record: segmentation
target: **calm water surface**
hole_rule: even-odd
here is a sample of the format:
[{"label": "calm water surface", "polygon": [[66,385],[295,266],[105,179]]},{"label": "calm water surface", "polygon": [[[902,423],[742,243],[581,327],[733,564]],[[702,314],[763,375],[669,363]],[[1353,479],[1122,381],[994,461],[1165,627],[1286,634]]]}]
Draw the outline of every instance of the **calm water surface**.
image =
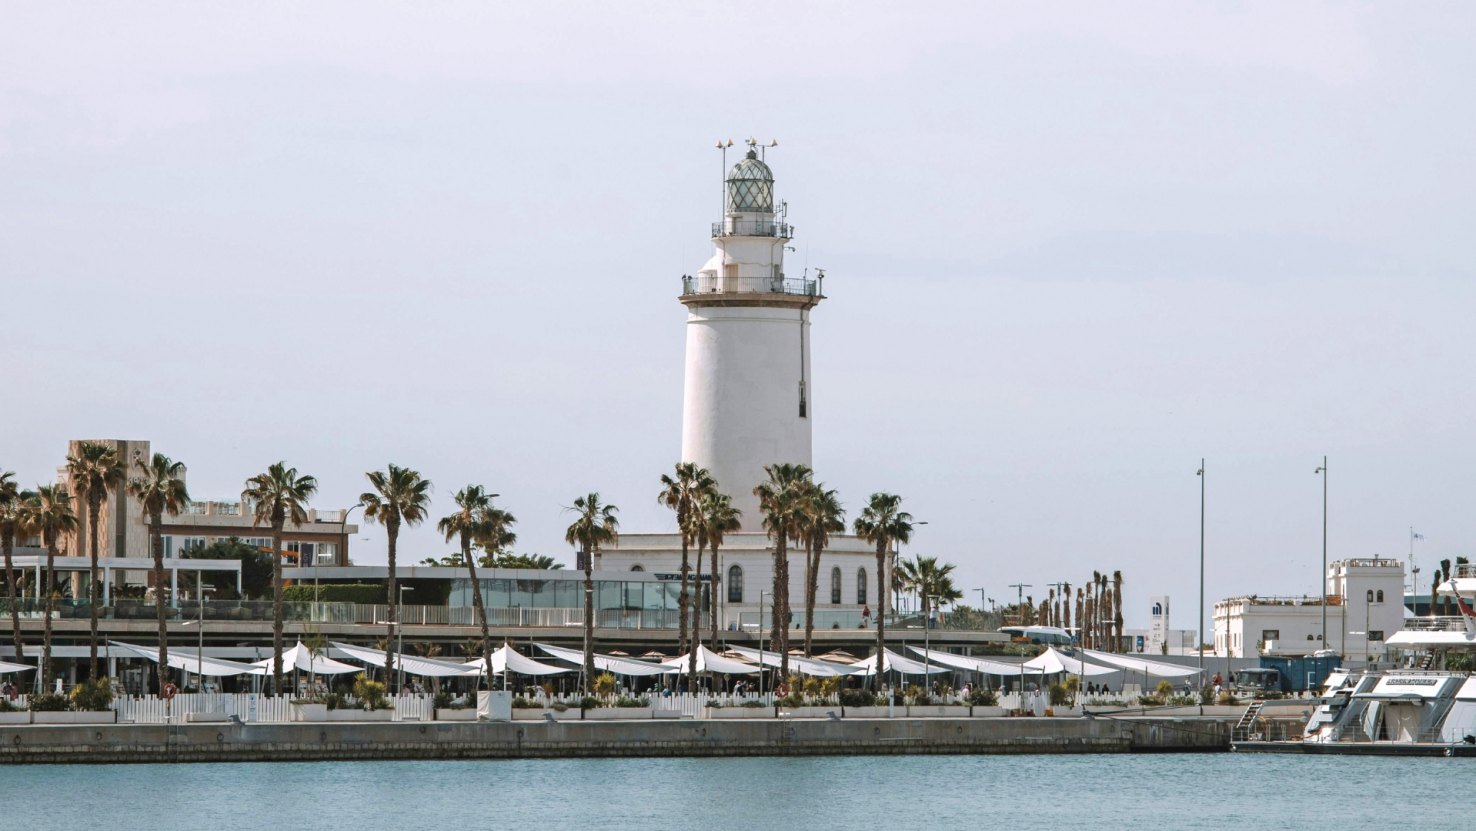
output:
[{"label": "calm water surface", "polygon": [[168,831],[264,828],[341,829],[362,826],[391,829],[526,827],[547,829],[626,828],[635,820],[652,829],[683,805],[701,806],[698,828],[759,830],[787,826],[859,829],[876,827],[879,809],[891,824],[920,829],[946,826],[1116,829],[1135,824],[1158,829],[1422,828],[1464,828],[1457,814],[1468,809],[1476,760],[1361,758],[1215,754],[1205,755],[992,756],[303,763],[81,766],[13,766],[0,768],[0,812],[6,828],[36,830],[87,827]]}]

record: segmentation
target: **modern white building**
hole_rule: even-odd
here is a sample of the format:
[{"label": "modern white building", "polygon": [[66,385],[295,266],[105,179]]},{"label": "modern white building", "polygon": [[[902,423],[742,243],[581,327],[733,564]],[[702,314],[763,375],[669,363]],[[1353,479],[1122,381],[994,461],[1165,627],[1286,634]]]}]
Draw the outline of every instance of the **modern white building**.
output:
[{"label": "modern white building", "polygon": [[1382,660],[1386,655],[1385,639],[1402,628],[1404,616],[1403,589],[1405,577],[1404,562],[1382,558],[1360,558],[1329,562],[1324,597],[1246,596],[1224,599],[1215,603],[1214,616],[1216,656],[1253,657],[1258,655],[1299,656],[1324,648],[1323,630],[1324,612],[1326,623],[1326,648],[1353,660]]},{"label": "modern white building", "polygon": [[[810,313],[823,299],[823,275],[791,277],[784,270],[784,253],[793,233],[784,203],[775,201],[773,174],[752,141],[748,153],[728,171],[724,184],[724,215],[710,230],[715,252],[694,276],[684,276],[680,301],[687,311],[681,458],[706,468],[742,514],[742,531],[728,536],[720,550],[718,604],[723,628],[752,627],[760,621],[760,606],[772,603],[772,545],[763,529],[754,488],[767,478],[763,466],[779,462],[812,465],[814,385],[810,370]],[[852,628],[861,624],[863,611],[877,603],[875,548],[853,537],[835,537],[821,559],[815,628]],[[680,540],[675,534],[622,534],[618,545],[605,550],[599,568],[614,571],[646,571],[680,579]],[[803,626],[804,558],[792,552],[790,599],[796,625]],[[710,574],[709,554],[693,571]]]}]

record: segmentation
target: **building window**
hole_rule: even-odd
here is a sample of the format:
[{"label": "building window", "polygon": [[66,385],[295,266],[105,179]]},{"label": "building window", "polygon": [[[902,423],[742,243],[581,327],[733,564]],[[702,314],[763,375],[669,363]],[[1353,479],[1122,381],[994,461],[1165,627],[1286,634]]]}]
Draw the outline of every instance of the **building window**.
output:
[{"label": "building window", "polygon": [[207,542],[205,537],[180,537],[177,548],[180,556],[182,556],[187,552],[206,547]]},{"label": "building window", "polygon": [[1383,590],[1379,590],[1377,593],[1377,603],[1383,603],[1385,599]]},{"label": "building window", "polygon": [[831,602],[834,606],[842,603],[842,570],[838,567],[834,567],[831,572],[831,591],[830,589]]},{"label": "building window", "polygon": [[1374,591],[1371,589],[1366,592],[1366,602],[1373,603],[1375,595]]},{"label": "building window", "polygon": [[630,572],[644,572],[644,567],[640,564],[635,564],[630,567]]},{"label": "building window", "polygon": [[1280,640],[1280,634],[1278,629],[1268,629],[1266,630],[1262,630],[1261,639],[1263,642],[1268,641],[1276,641]]},{"label": "building window", "polygon": [[741,567],[735,564],[728,569],[728,588],[727,597],[729,603],[743,603],[743,571]]},{"label": "building window", "polygon": [[865,568],[861,568],[857,570],[856,584],[857,582],[856,593],[857,599],[856,601],[858,605],[864,605],[868,604],[867,591],[867,574]]},{"label": "building window", "polygon": [[1381,642],[1384,641],[1384,632],[1381,630],[1370,630],[1368,633],[1368,640]]}]

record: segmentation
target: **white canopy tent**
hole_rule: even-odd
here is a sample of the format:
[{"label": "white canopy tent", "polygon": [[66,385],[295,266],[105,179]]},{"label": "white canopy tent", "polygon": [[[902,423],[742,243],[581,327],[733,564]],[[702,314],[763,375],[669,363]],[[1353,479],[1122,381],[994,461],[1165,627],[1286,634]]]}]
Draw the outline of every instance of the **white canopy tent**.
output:
[{"label": "white canopy tent", "polygon": [[[457,663],[395,653],[396,668],[402,667],[404,672],[413,675],[425,677],[459,677],[482,675],[480,668],[470,667]],[[371,666],[382,667],[386,665],[385,651],[333,642],[333,646],[351,658]]]},{"label": "white canopy tent", "polygon": [[0,674],[14,673],[37,669],[30,665],[12,663],[0,661]]},{"label": "white canopy tent", "polygon": [[1122,670],[1116,668],[1104,667],[1083,662],[1058,651],[1053,647],[1047,647],[1046,651],[1032,660],[1025,662],[1023,666],[1029,673],[1049,675],[1063,673],[1088,677],[1113,674]]},{"label": "white canopy tent", "polygon": [[1080,648],[1079,653],[1089,661],[1093,661],[1136,673],[1163,678],[1179,678],[1200,674],[1203,670],[1168,663]]},{"label": "white canopy tent", "polygon": [[[752,674],[760,672],[760,667],[751,664],[717,655],[705,646],[698,645],[697,654],[697,673],[712,672],[723,674]],[[690,674],[690,653],[662,662],[669,673],[685,675]]]},{"label": "white canopy tent", "polygon": [[[194,651],[175,648],[169,651],[168,664],[170,668],[190,673],[211,677],[223,677],[241,675],[269,675],[271,670],[265,670],[255,665],[206,656],[200,657]],[[114,641],[110,641],[111,645],[127,651],[137,656],[159,663],[159,649],[138,646]]]},{"label": "white canopy tent", "polygon": [[[865,672],[865,670],[851,665],[834,663],[813,658],[789,656],[789,664],[801,674],[818,677],[846,676]],[[781,667],[781,657],[778,653],[737,646],[729,646],[730,650],[737,653],[750,660],[757,661],[767,666],[774,667]]]},{"label": "white canopy tent", "polygon": [[[649,676],[667,673],[671,668],[663,664],[647,663],[595,653],[594,664],[597,669],[617,675],[630,676]],[[552,657],[573,663],[578,666],[583,666],[583,653],[577,650],[555,647],[538,642],[537,647]]]},{"label": "white canopy tent", "polygon": [[929,664],[946,666],[958,669],[998,676],[1015,676],[1021,673],[1021,664],[995,661],[970,656],[966,656],[915,647],[908,648],[926,657]]},{"label": "white canopy tent", "polygon": [[[910,675],[937,674],[948,673],[954,671],[953,667],[928,665],[902,656],[887,649],[885,653],[885,659],[883,665],[883,672],[897,672]],[[873,655],[865,659],[855,662],[852,666],[860,668],[865,675],[873,675],[876,670],[877,656]]]},{"label": "white canopy tent", "polygon": [[[501,674],[510,669],[515,673],[527,675],[548,675],[568,673],[576,670],[541,663],[524,656],[512,649],[510,645],[505,644],[491,654],[493,674]],[[462,665],[479,673],[483,672],[484,660],[479,658]]]},{"label": "white canopy tent", "polygon": [[[359,667],[332,660],[323,655],[316,655],[299,640],[295,646],[283,652],[283,671],[287,672],[296,670],[313,674],[330,675],[363,671]],[[255,662],[251,665],[263,668],[268,675],[274,671],[274,658],[268,658]]]}]

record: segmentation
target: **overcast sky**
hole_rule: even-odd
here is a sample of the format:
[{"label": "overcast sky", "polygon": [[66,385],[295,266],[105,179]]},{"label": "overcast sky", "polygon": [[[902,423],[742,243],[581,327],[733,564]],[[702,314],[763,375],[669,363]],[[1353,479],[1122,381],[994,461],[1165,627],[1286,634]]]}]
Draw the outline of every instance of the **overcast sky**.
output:
[{"label": "overcast sky", "polygon": [[[0,21],[0,462],[27,484],[51,478],[71,437],[143,438],[188,465],[196,498],[235,498],[244,479],[280,458],[319,478],[324,509],[354,503],[370,468],[408,464],[435,481],[437,517],[467,482],[486,484],[519,519],[520,549],[565,558],[563,506],[592,489],[619,505],[627,532],[673,529],[654,492],[679,453],[684,326],[678,279],[706,260],[720,199],[719,137],[779,139],[769,158],[798,232],[788,272],[826,267],[828,300],[813,315],[815,470],[855,510],[873,490],[897,491],[924,526],[909,549],[958,563],[959,586],[1004,601],[1010,583],[1080,582],[1094,569],[1124,571],[1128,625],[1146,625],[1148,595],[1171,594],[1176,627],[1192,628],[1198,587],[1199,457],[1208,457],[1208,596],[1315,592],[1321,566],[1321,455],[1330,456],[1329,556],[1406,556],[1413,524],[1421,563],[1471,552],[1476,541],[1472,369],[1476,12],[1469,4],[956,4],[771,3],[4,4]],[[353,545],[356,562],[383,562],[383,530],[368,526]],[[425,527],[401,544],[409,560],[449,550]]]}]

